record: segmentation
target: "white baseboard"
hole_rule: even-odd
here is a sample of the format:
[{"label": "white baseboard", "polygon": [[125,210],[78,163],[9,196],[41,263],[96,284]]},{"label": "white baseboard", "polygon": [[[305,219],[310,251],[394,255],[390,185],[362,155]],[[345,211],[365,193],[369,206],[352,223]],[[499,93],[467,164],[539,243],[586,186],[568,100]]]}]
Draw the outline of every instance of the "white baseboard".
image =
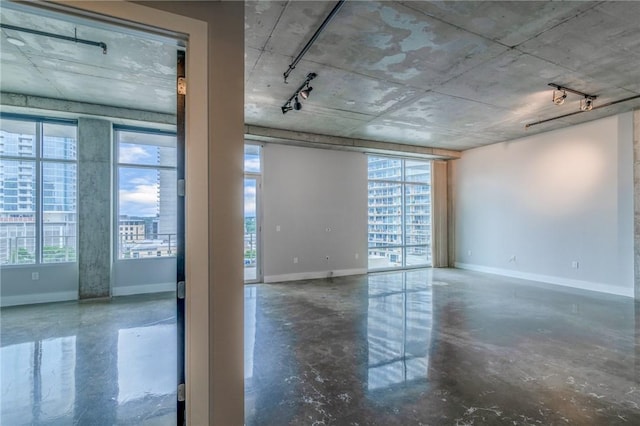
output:
[{"label": "white baseboard", "polygon": [[267,276],[264,276],[263,283],[269,283],[295,281],[313,279],[317,279],[333,277],[356,275],[366,274],[368,269],[360,268],[356,269],[349,269],[330,271],[326,271],[308,272],[287,274]]},{"label": "white baseboard", "polygon": [[112,296],[124,296],[140,294],[174,291],[176,290],[176,282],[170,282],[168,283],[163,283],[142,285],[124,286],[118,286],[112,287]]},{"label": "white baseboard", "polygon": [[24,295],[6,296],[2,296],[0,299],[0,306],[4,307],[22,305],[58,302],[76,300],[78,299],[78,291],[67,291],[63,292],[40,293]]},{"label": "white baseboard", "polygon": [[624,288],[607,284],[588,281],[565,278],[553,276],[530,273],[505,269],[465,263],[455,262],[455,267],[461,269],[480,272],[533,281],[585,290],[592,291],[634,298],[634,288]]}]

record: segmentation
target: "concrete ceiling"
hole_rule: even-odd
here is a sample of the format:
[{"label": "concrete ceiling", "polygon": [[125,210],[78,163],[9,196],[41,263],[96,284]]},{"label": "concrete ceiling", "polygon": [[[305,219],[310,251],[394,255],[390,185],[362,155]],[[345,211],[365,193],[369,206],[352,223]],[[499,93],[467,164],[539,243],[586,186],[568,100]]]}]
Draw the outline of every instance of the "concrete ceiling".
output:
[{"label": "concrete ceiling", "polygon": [[[176,58],[179,41],[172,39],[149,35],[116,26],[4,2],[0,11],[0,23],[62,35],[103,42],[108,45],[108,53],[104,55],[101,48],[3,28],[0,40],[0,88],[2,92],[125,108],[169,114],[175,114],[176,102]],[[8,42],[9,38],[20,39],[25,45],[17,46]]]},{"label": "concrete ceiling", "polygon": [[[640,100],[627,102],[524,129],[525,124],[579,111],[580,96],[570,94],[562,107],[552,104],[551,82],[598,96],[595,106],[640,94],[640,24],[640,2],[466,2],[462,1],[440,2],[407,1],[397,2],[347,1],[289,77],[289,84],[283,83],[283,73],[334,6],[336,2],[316,1],[250,1],[245,3],[245,122],[249,125],[316,134],[457,150],[462,150],[521,137],[595,119],[640,107]],[[319,74],[312,84],[314,89],[301,111],[291,111],[283,115],[280,108],[311,71]]]},{"label": "concrete ceiling", "polygon": [[[640,2],[427,2],[419,1],[393,2],[347,1],[284,84],[283,73],[336,3],[319,1],[251,1],[245,3],[245,121],[249,128],[269,128],[292,137],[313,141],[360,146],[359,140],[452,150],[463,150],[587,121],[640,107],[640,99],[524,129],[525,124],[577,111],[580,98],[570,94],[564,106],[552,105],[550,82],[599,96],[595,106],[640,94],[640,25]],[[178,41],[2,1],[0,19],[2,23],[105,42],[108,46],[107,56],[98,48],[5,29],[0,36],[0,91],[168,114],[175,112],[175,59]],[[314,90],[301,111],[291,111],[283,115],[280,108],[310,71],[319,75],[312,83]],[[25,44],[19,47],[7,42],[8,37],[22,39]]]}]

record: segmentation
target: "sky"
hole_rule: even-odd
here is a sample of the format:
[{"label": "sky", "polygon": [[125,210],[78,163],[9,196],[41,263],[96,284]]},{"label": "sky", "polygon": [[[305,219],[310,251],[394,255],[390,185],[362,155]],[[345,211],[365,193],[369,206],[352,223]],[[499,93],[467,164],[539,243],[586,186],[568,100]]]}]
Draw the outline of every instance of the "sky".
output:
[{"label": "sky", "polygon": [[[159,188],[158,173],[155,169],[132,168],[128,167],[120,167],[118,179],[119,185],[119,215],[154,217],[158,214],[158,192]],[[157,164],[157,147],[148,145],[119,144],[119,163],[146,164]]]},{"label": "sky", "polygon": [[[149,169],[129,167],[119,167],[119,215],[154,217],[158,214],[158,192],[159,188],[158,175],[156,169]],[[156,165],[158,160],[157,147],[149,145],[127,144],[122,143],[119,148],[119,163]],[[252,217],[256,216],[256,182],[252,179],[245,179],[244,198],[244,217]],[[245,171],[260,172],[260,156],[245,155]]]}]

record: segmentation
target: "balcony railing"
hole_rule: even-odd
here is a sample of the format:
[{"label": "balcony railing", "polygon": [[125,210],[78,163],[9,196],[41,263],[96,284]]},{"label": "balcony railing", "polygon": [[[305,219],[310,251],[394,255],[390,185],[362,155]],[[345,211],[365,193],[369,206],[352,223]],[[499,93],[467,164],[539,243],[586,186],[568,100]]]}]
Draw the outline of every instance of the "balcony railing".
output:
[{"label": "balcony railing", "polygon": [[146,258],[169,257],[176,256],[177,252],[177,241],[175,233],[154,233],[150,234],[142,233],[125,233],[119,233],[119,242],[118,251],[120,259],[135,259]]},{"label": "balcony railing", "polygon": [[[19,237],[6,237],[0,238],[0,265],[24,265],[36,263],[36,237],[17,236]],[[77,258],[76,255],[76,236],[72,235],[57,235],[55,236],[45,236],[43,242],[41,258],[41,263],[52,263],[75,262]]]}]

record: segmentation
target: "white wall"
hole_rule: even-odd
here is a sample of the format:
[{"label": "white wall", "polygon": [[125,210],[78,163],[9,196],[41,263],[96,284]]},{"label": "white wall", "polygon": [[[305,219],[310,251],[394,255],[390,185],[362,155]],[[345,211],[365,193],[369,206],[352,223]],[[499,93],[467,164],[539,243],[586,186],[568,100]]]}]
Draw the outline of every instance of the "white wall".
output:
[{"label": "white wall", "polygon": [[122,296],[136,294],[172,291],[176,291],[177,261],[175,257],[165,257],[163,258],[148,258],[125,260],[117,260],[114,262],[111,292],[112,296]]},{"label": "white wall", "polygon": [[[455,167],[456,266],[476,270],[633,297],[633,171],[632,114],[628,113],[521,139],[466,151]],[[578,262],[578,268],[572,267],[572,262]]]},{"label": "white wall", "polygon": [[264,149],[262,242],[264,282],[284,281],[322,277],[366,273],[367,263],[367,159],[364,153],[337,151],[269,144]]},{"label": "white wall", "polygon": [[67,263],[36,265],[4,266],[0,267],[0,305],[5,306],[73,300],[78,299],[78,263]]}]

